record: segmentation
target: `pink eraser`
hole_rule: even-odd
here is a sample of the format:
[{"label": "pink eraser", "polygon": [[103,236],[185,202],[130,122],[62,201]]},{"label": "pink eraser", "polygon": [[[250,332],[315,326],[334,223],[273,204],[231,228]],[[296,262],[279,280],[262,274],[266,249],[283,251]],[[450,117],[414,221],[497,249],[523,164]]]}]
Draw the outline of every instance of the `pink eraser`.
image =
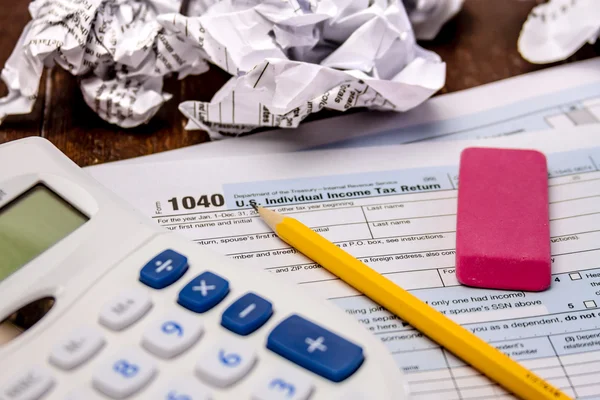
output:
[{"label": "pink eraser", "polygon": [[484,288],[535,291],[545,290],[550,286],[551,272],[547,162],[544,154],[537,151],[487,148],[467,148],[462,152],[460,161],[456,245],[456,275],[459,282],[465,285]]}]

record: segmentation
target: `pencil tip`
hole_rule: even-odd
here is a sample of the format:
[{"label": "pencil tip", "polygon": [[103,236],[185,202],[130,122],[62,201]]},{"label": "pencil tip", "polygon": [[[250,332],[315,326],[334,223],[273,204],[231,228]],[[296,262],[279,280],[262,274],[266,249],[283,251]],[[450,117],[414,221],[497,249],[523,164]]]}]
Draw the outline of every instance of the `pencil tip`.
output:
[{"label": "pencil tip", "polygon": [[258,211],[258,205],[254,203],[251,203],[251,206],[255,209],[253,210]]}]

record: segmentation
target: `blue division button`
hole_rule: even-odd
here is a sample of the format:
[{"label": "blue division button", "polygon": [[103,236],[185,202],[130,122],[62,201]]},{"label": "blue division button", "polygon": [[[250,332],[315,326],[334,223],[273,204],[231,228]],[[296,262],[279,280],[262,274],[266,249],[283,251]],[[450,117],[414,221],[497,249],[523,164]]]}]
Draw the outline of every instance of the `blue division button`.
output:
[{"label": "blue division button", "polygon": [[190,282],[179,292],[178,303],[182,306],[194,312],[201,313],[208,311],[222,301],[229,292],[229,284],[227,280],[213,273],[207,271],[199,275]]},{"label": "blue division button", "polygon": [[263,298],[251,292],[241,297],[228,307],[223,313],[221,325],[233,332],[244,336],[253,332],[263,325],[271,316],[273,312],[271,303]]},{"label": "blue division button", "polygon": [[364,360],[362,348],[327,330],[297,315],[292,315],[277,325],[269,335],[267,341],[267,348],[285,358],[325,378],[335,382],[340,382],[352,375],[360,366]]},{"label": "blue division button", "polygon": [[155,289],[162,289],[170,285],[179,279],[186,271],[188,267],[187,257],[174,251],[175,250],[168,249],[159,254],[147,263],[140,272],[140,281],[145,284]]}]

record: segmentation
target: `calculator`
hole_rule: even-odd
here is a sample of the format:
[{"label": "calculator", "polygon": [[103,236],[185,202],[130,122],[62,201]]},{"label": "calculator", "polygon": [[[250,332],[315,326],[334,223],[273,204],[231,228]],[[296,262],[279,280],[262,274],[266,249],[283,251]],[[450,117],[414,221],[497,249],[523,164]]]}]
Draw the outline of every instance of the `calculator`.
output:
[{"label": "calculator", "polygon": [[266,400],[315,400],[406,399],[404,379],[391,353],[377,338],[340,309],[265,271],[257,270],[206,249],[156,225],[91,178],[44,138],[28,138],[0,145],[0,321],[15,321],[37,304],[45,311],[23,332],[0,345],[0,400],[62,399],[69,400],[132,399],[180,400],[239,399]]}]

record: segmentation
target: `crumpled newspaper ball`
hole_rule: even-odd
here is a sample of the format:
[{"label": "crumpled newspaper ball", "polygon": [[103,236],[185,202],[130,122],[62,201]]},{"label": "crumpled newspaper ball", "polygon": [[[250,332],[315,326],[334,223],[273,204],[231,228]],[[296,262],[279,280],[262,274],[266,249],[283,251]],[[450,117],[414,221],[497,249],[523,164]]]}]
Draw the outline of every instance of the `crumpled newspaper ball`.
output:
[{"label": "crumpled newspaper ball", "polygon": [[420,104],[444,85],[445,65],[436,54],[419,47],[402,2],[390,0],[254,0],[191,0],[187,16],[180,14],[181,0],[36,0],[30,4],[31,19],[2,72],[2,77],[9,89],[9,95],[0,101],[0,121],[7,115],[31,112],[44,66],[58,65],[80,78],[80,87],[86,102],[102,119],[122,127],[133,127],[147,122],[171,96],[162,91],[163,77],[176,72],[180,78],[207,71],[209,61],[233,75],[209,102],[188,101],[181,104],[180,109],[189,119],[188,128],[203,128],[214,135],[247,132],[259,127],[295,127],[307,116],[324,108],[343,110],[355,107],[403,111]]},{"label": "crumpled newspaper ball", "polygon": [[156,20],[158,15],[178,12],[181,5],[179,0],[136,1],[132,0],[38,0],[30,3],[29,9],[32,19],[25,28],[14,51],[2,71],[2,77],[9,90],[9,95],[0,101],[0,122],[6,115],[29,113],[35,102],[44,66],[49,67],[57,64],[74,75],[81,76],[80,86],[86,103],[102,118],[109,122],[126,128],[136,126],[150,119],[171,96],[162,92],[163,76],[177,71],[182,78],[188,74],[200,74],[208,69],[201,47],[191,48],[191,43],[174,57],[167,51],[171,47],[163,35],[163,30]]},{"label": "crumpled newspaper ball", "polygon": [[586,43],[594,44],[600,35],[600,0],[551,0],[550,1],[537,6],[532,10],[523,26],[518,42],[518,49],[522,56],[530,62],[539,64],[560,61],[570,57]]}]

